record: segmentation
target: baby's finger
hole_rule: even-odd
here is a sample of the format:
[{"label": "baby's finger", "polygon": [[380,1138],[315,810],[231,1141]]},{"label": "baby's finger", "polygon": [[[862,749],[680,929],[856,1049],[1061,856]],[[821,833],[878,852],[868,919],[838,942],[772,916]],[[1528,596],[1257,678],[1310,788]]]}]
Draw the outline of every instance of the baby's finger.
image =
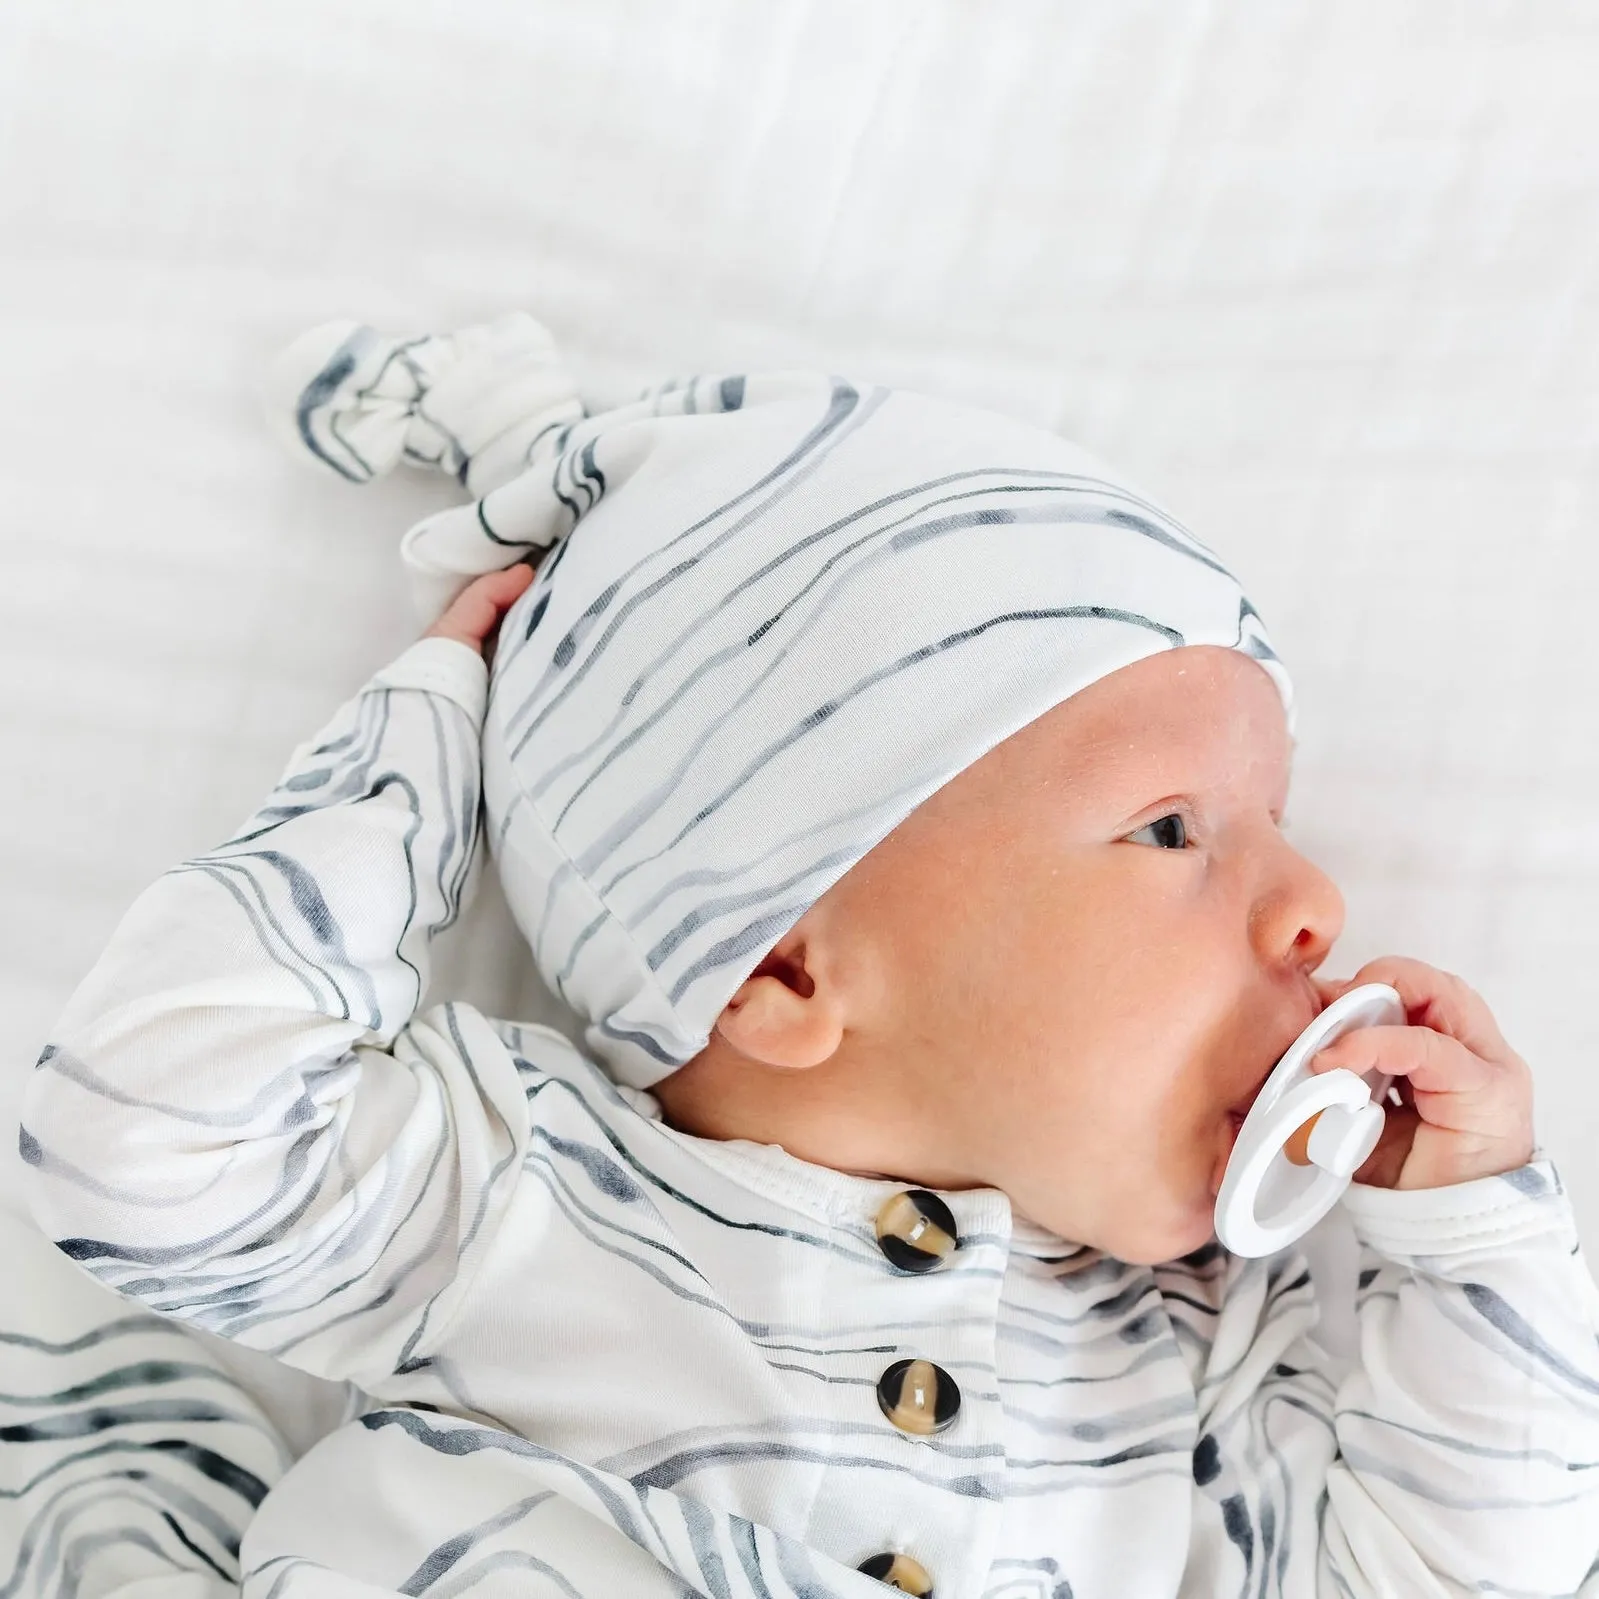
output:
[{"label": "baby's finger", "polygon": [[453,602],[440,619],[439,628],[452,636],[480,643],[493,624],[500,608],[481,578]]},{"label": "baby's finger", "polygon": [[1359,1028],[1343,1036],[1314,1056],[1308,1069],[1315,1074],[1342,1067],[1361,1076],[1374,1069],[1392,1077],[1408,1079],[1416,1099],[1442,1094],[1480,1094],[1492,1088],[1503,1075],[1503,1067],[1482,1058],[1457,1039],[1424,1026],[1388,1025]]},{"label": "baby's finger", "polygon": [[1371,982],[1388,984],[1400,994],[1410,1024],[1453,1038],[1484,1060],[1525,1065],[1505,1040],[1485,1000],[1459,977],[1413,958],[1384,955],[1363,965],[1348,986]]},{"label": "baby's finger", "polygon": [[527,587],[533,576],[532,567],[519,561],[512,566],[476,578],[456,597],[425,636],[442,636],[480,647],[505,611]]},{"label": "baby's finger", "polygon": [[534,576],[533,564],[520,561],[506,568],[486,574],[475,580],[463,594],[462,599],[472,595],[476,604],[488,603],[496,617],[504,612],[526,588]]}]

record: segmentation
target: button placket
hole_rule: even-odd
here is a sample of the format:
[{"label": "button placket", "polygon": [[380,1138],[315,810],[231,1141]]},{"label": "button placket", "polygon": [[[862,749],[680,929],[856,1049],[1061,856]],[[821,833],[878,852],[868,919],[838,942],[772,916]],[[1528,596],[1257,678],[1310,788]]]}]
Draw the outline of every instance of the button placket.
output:
[{"label": "button placket", "polygon": [[[905,1187],[878,1199],[875,1220],[876,1243],[903,1283],[881,1276],[874,1295],[884,1332],[890,1335],[897,1319],[929,1328],[933,1350],[945,1359],[954,1358],[980,1376],[993,1366],[993,1322],[1011,1216],[1003,1195],[987,1191],[943,1197],[928,1189]],[[963,1506],[952,1520],[940,1513],[928,1527],[920,1526],[922,1516],[896,1504],[890,1524],[877,1533],[888,1547],[856,1567],[891,1589],[928,1598],[934,1593],[933,1571],[918,1555],[940,1564],[952,1559],[957,1582],[970,1581],[992,1536],[990,1506]],[[909,1441],[928,1441],[954,1427],[964,1407],[977,1432],[960,1438],[982,1456],[993,1451],[989,1397],[982,1389],[974,1411],[948,1369],[916,1353],[913,1342],[907,1355],[881,1371],[873,1392],[883,1416]]]}]

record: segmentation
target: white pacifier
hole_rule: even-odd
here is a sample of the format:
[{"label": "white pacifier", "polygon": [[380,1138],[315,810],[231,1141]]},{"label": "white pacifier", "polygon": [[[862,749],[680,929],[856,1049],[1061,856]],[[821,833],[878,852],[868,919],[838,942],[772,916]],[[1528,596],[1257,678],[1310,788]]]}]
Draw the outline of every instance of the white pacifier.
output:
[{"label": "white pacifier", "polygon": [[1332,1208],[1378,1143],[1385,1120],[1383,1105],[1393,1077],[1374,1069],[1362,1075],[1342,1068],[1314,1075],[1307,1069],[1313,1056],[1349,1031],[1372,1025],[1403,1025],[1408,1018],[1398,992],[1389,985],[1372,983],[1353,988],[1326,1007],[1290,1046],[1262,1088],[1240,1128],[1216,1199],[1214,1228],[1221,1243],[1236,1255],[1268,1255],[1301,1237]]}]

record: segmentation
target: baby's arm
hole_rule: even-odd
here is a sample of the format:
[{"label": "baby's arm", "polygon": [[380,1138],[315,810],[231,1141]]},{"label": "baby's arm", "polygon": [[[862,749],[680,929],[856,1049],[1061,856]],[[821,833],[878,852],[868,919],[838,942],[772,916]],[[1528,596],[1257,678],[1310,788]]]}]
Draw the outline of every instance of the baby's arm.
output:
[{"label": "baby's arm", "polygon": [[1599,1294],[1581,1252],[1571,1203],[1552,1162],[1536,1150],[1532,1163],[1502,1175],[1434,1189],[1391,1190],[1354,1184],[1344,1198],[1360,1243],[1358,1361],[1338,1390],[1335,1421],[1340,1457],[1331,1465],[1323,1561],[1353,1588],[1364,1574],[1371,1593],[1396,1591],[1385,1575],[1424,1567],[1436,1580],[1415,1592],[1571,1593],[1599,1558]]},{"label": "baby's arm", "polygon": [[1360,1243],[1358,1352],[1354,1366],[1335,1386],[1327,1353],[1314,1336],[1315,1294],[1301,1253],[1257,1261],[1230,1260],[1228,1288],[1210,1357],[1195,1466],[1196,1492],[1219,1512],[1196,1539],[1191,1571],[1213,1574],[1249,1555],[1275,1572],[1269,1593],[1385,1599],[1478,1593],[1571,1594],[1599,1558],[1599,1295],[1579,1247],[1571,1204],[1551,1161],[1537,1151],[1531,1163],[1503,1174],[1437,1188],[1400,1191],[1354,1184],[1343,1198]]},{"label": "baby's arm", "polygon": [[[26,1201],[43,1231],[93,1276],[148,1305],[327,1377],[367,1382],[410,1361],[447,1318],[507,1202],[527,1139],[527,1109],[514,1064],[484,1019],[469,1005],[441,1005],[412,1020],[427,979],[431,938],[454,922],[480,867],[480,733],[488,677],[481,653],[467,638],[435,630],[381,670],[295,755],[266,803],[226,844],[171,869],[137,899],[63,1013],[25,1091],[20,1139]],[[505,571],[479,581],[510,600],[525,585]]]}]

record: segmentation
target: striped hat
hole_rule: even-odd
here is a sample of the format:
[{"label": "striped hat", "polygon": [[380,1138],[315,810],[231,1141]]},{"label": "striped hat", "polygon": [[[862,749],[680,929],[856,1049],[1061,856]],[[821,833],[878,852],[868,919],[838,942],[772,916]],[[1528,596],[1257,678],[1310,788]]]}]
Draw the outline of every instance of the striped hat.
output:
[{"label": "striped hat", "polygon": [[474,501],[418,522],[401,542],[419,613],[430,623],[472,576],[534,557],[537,577],[503,619],[483,737],[484,806],[507,901],[546,981],[584,1021],[584,1041],[618,1081],[644,1089],[700,1053],[728,999],[805,910],[924,799],[1011,734],[1096,680],[1159,650],[1199,644],[1233,647],[1259,661],[1277,686],[1293,731],[1293,688],[1241,586],[1208,547],[1080,448],[1036,426],[923,395],[812,372],[693,377],[656,386],[634,402],[588,414],[545,329],[518,313],[450,336],[396,338],[347,322],[312,329],[277,360],[270,392],[297,445],[349,479],[363,481],[404,460],[452,471]]}]

